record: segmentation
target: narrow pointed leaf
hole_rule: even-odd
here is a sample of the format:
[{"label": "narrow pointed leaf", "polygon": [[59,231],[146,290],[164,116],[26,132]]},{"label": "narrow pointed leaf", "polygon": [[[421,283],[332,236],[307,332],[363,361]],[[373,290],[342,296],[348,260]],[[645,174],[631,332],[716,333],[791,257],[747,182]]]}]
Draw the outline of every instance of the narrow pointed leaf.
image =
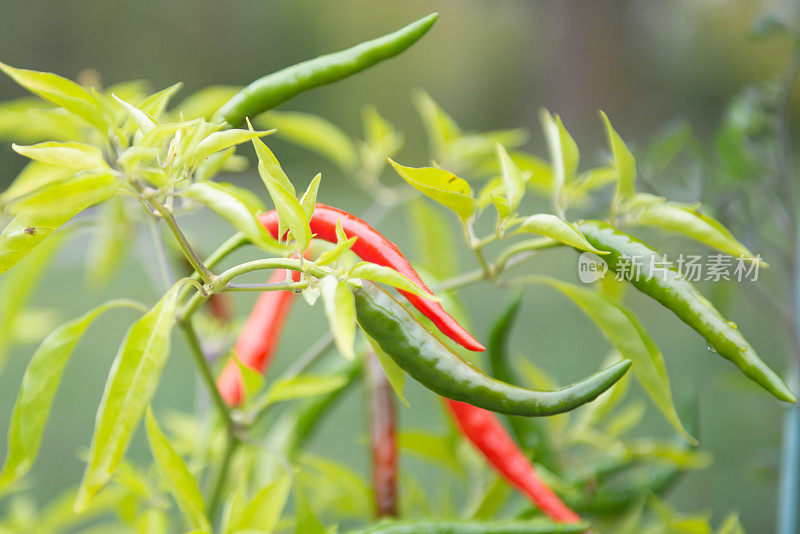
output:
[{"label": "narrow pointed leaf", "polygon": [[309,184],[306,190],[302,196],[300,202],[309,220],[312,216],[315,208],[318,191],[321,180],[321,173],[318,173]]},{"label": "narrow pointed leaf", "polygon": [[205,513],[205,505],[202,494],[195,479],[181,457],[177,453],[159,427],[150,407],[148,406],[146,416],[146,429],[151,451],[155,460],[168,484],[169,490],[187,520],[192,527],[203,532],[210,532],[210,525]]},{"label": "narrow pointed leaf", "polygon": [[539,234],[550,238],[581,250],[588,251],[598,254],[605,254],[608,252],[600,251],[587,242],[582,233],[567,222],[554,215],[542,213],[532,215],[523,220],[518,228],[517,232],[527,232]]},{"label": "narrow pointed leaf", "polygon": [[387,284],[397,288],[426,298],[438,302],[438,298],[424,289],[418,286],[404,275],[393,269],[372,263],[368,262],[359,262],[349,271],[348,276]]},{"label": "narrow pointed leaf", "polygon": [[158,385],[163,367],[169,355],[171,334],[178,292],[183,285],[179,283],[172,287],[151,310],[131,326],[113,363],[98,412],[86,469],[75,504],[75,510],[79,512],[87,507],[94,496],[113,476]]},{"label": "narrow pointed leaf", "polygon": [[338,350],[348,359],[354,359],[354,347],[356,327],[355,312],[355,304],[353,295],[344,283],[340,283],[334,276],[327,276],[320,281],[325,312]]},{"label": "narrow pointed leaf", "polygon": [[505,193],[508,206],[510,212],[514,212],[517,208],[525,192],[525,179],[520,168],[516,164],[503,146],[499,143],[497,146],[497,155],[500,165],[503,180],[505,187]]},{"label": "narrow pointed leaf", "polygon": [[12,149],[18,153],[33,160],[48,164],[87,170],[103,169],[108,167],[100,150],[95,146],[77,142],[57,142],[51,141],[28,146],[22,146],[12,143]]},{"label": "narrow pointed leaf", "polygon": [[617,189],[614,200],[618,203],[624,202],[633,196],[635,192],[635,186],[636,170],[634,157],[622,139],[613,128],[606,114],[601,111],[600,114],[603,121],[606,132],[608,143],[613,156],[613,166],[617,175]]},{"label": "narrow pointed leaf", "polygon": [[215,153],[233,146],[273,133],[275,130],[265,131],[257,131],[237,129],[231,129],[212,133],[207,136],[197,144],[195,158],[200,161]]},{"label": "narrow pointed leaf", "polygon": [[278,136],[298,145],[317,153],[333,162],[343,170],[348,171],[352,169],[356,161],[356,150],[348,135],[343,132],[340,128],[324,118],[311,114],[295,112],[279,112],[271,111],[257,117],[254,122],[263,127],[276,129]]},{"label": "narrow pointed leaf", "polygon": [[[265,184],[272,199],[281,222],[287,226],[297,243],[297,249],[304,252],[311,240],[311,231],[309,225],[309,217],[304,208],[295,196],[278,181],[269,174],[262,174]],[[263,169],[263,163],[259,163],[259,167]]]},{"label": "narrow pointed leaf", "polygon": [[463,221],[472,215],[476,209],[476,201],[472,196],[472,192],[468,182],[445,170],[432,167],[416,168],[400,165],[389,158],[388,160],[401,177],[405,179],[408,183],[427,196],[456,212]]},{"label": "narrow pointed leaf", "polygon": [[93,205],[104,201],[120,191],[120,183],[107,171],[94,171],[79,174],[61,181],[50,184],[9,205],[8,210],[13,213],[46,220],[62,217],[70,218],[81,211]]}]

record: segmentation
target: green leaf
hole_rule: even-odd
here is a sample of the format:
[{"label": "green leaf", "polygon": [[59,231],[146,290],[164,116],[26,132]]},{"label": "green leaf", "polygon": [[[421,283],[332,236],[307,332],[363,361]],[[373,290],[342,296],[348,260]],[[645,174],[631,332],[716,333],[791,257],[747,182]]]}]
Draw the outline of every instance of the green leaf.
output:
[{"label": "green leaf", "polygon": [[68,234],[66,232],[62,232],[39,248],[33,253],[14,271],[8,274],[0,280],[0,370],[4,367],[9,346],[13,337],[13,331],[18,324],[18,318],[25,308],[35,287],[53,256]]},{"label": "green leaf", "polygon": [[[340,242],[333,248],[322,253],[317,259],[315,263],[319,266],[324,266],[335,262],[354,245],[358,238],[356,235],[350,238]],[[338,220],[336,224],[340,224]]]},{"label": "green leaf", "polygon": [[375,282],[379,282],[387,284],[402,290],[437,302],[440,300],[424,288],[418,286],[407,277],[396,270],[369,262],[359,262],[348,273],[349,277],[366,279]]},{"label": "green leaf", "polygon": [[348,381],[348,377],[344,375],[301,375],[291,378],[279,379],[269,388],[265,394],[266,398],[265,403],[270,404],[277,402],[311,397],[324,395],[342,388]]},{"label": "green leaf", "polygon": [[333,276],[327,276],[320,280],[320,284],[325,311],[337,348],[341,354],[350,360],[354,359],[354,347],[356,328],[354,297],[345,284],[340,282]]},{"label": "green leaf", "polygon": [[435,464],[446,468],[455,473],[460,473],[462,469],[457,456],[455,448],[455,442],[446,436],[420,431],[403,431],[398,436],[398,444],[400,448]]},{"label": "green leaf", "polygon": [[417,263],[438,278],[443,279],[458,274],[458,269],[457,261],[458,255],[450,221],[444,216],[444,212],[437,211],[425,199],[417,198],[407,204],[413,230],[413,234],[417,244]]},{"label": "green leaf", "polygon": [[80,317],[64,324],[52,331],[42,343],[31,359],[23,377],[18,395],[11,416],[9,427],[7,453],[3,468],[0,472],[0,492],[26,474],[31,467],[37,455],[48,416],[65,366],[75,347],[92,321],[106,311],[120,307],[139,308],[138,304],[125,300],[114,300],[101,305]]},{"label": "green leaf", "polygon": [[383,370],[387,378],[395,393],[406,406],[410,406],[404,395],[404,389],[406,374],[394,361],[393,359],[384,352],[376,341],[366,334],[365,335]]},{"label": "green leaf", "polygon": [[23,214],[27,217],[38,218],[49,220],[65,217],[64,222],[81,211],[93,205],[104,201],[111,197],[120,190],[120,184],[116,180],[113,175],[105,171],[92,171],[78,174],[70,178],[48,185],[13,203],[8,206],[9,211],[16,214]]},{"label": "green leaf", "polygon": [[123,100],[112,93],[112,96],[117,103],[122,106],[122,107],[130,118],[136,125],[139,130],[144,134],[148,133],[153,128],[158,124],[157,120],[141,109],[138,108]]},{"label": "green leaf", "polygon": [[539,234],[550,238],[581,250],[588,251],[598,254],[607,254],[607,252],[598,250],[588,243],[582,233],[569,223],[552,214],[541,213],[532,215],[524,219],[518,228],[517,232],[527,232]]},{"label": "green leaf", "polygon": [[258,205],[254,205],[250,193],[232,185],[212,182],[199,182],[191,185],[183,192],[186,196],[201,203],[219,215],[235,228],[243,233],[255,244],[267,250],[276,251],[280,249],[279,245],[267,230],[260,223],[257,218]]},{"label": "green leaf", "polygon": [[183,86],[183,82],[178,82],[149,96],[140,102],[138,106],[143,112],[156,119],[160,119],[168,104],[171,99]]},{"label": "green leaf", "polygon": [[693,135],[691,126],[688,122],[678,121],[678,122],[668,125],[648,147],[646,153],[645,161],[647,168],[647,176],[651,180],[661,174],[670,164],[675,158],[693,139]]},{"label": "green leaf", "polygon": [[205,505],[202,494],[195,479],[181,457],[176,452],[159,427],[150,407],[148,405],[146,416],[146,431],[152,454],[168,484],[170,492],[187,520],[192,527],[203,532],[211,532],[209,521],[205,514]]},{"label": "green leaf", "polygon": [[278,136],[298,145],[317,153],[335,163],[344,171],[351,171],[356,161],[356,150],[348,135],[330,121],[315,115],[297,112],[280,112],[270,111],[257,117],[254,122],[264,127],[275,128]]},{"label": "green leaf", "polygon": [[567,131],[558,115],[552,116],[543,108],[540,112],[540,118],[547,143],[551,161],[553,182],[553,191],[559,204],[564,187],[573,181],[579,165],[579,153],[577,145],[574,140]]},{"label": "green leaf", "polygon": [[315,515],[306,496],[299,490],[297,490],[296,507],[296,534],[328,534],[328,532]]},{"label": "green leaf", "polygon": [[468,182],[445,170],[431,167],[415,168],[401,165],[388,158],[387,159],[401,177],[405,179],[408,183],[427,196],[456,212],[463,221],[468,218],[476,211],[476,201],[472,196],[472,192]]},{"label": "green leaf", "polygon": [[92,145],[78,142],[54,142],[50,141],[28,146],[22,146],[12,143],[12,149],[18,153],[33,160],[48,164],[88,170],[104,169],[108,168],[100,149]]},{"label": "green leaf", "polygon": [[163,367],[168,357],[171,333],[175,318],[175,307],[182,284],[178,283],[170,289],[154,307],[130,328],[113,363],[98,412],[87,465],[75,504],[76,513],[86,509],[95,494],[110,480],[121,460],[137,426],[158,385]]},{"label": "green leaf", "polygon": [[178,116],[183,116],[185,120],[190,120],[198,118],[211,118],[218,109],[240,91],[241,87],[236,86],[212,85],[204,88],[188,96],[177,105],[174,113]]},{"label": "green leaf", "polygon": [[513,160],[506,150],[501,144],[497,144],[497,155],[499,162],[505,187],[505,194],[509,212],[514,212],[517,208],[525,192],[525,179],[521,170]]},{"label": "green leaf", "polygon": [[314,212],[319,187],[321,180],[321,173],[318,173],[309,184],[306,190],[302,196],[300,202],[309,220],[312,216]]},{"label": "green leaf", "polygon": [[231,351],[231,358],[239,368],[244,384],[244,396],[245,402],[263,388],[264,380],[264,376],[257,371],[241,362],[234,351]]},{"label": "green leaf", "polygon": [[455,141],[462,136],[461,130],[451,116],[446,113],[427,93],[421,90],[416,90],[413,95],[413,100],[418,112],[421,117],[425,127],[432,153],[437,157],[441,156],[447,145]]},{"label": "green leaf", "polygon": [[393,126],[380,115],[375,107],[371,105],[367,105],[362,108],[362,118],[365,146],[361,149],[375,157],[375,164],[381,166],[385,163],[385,157],[394,155],[403,145],[403,136],[395,130]]},{"label": "green leaf", "polygon": [[[271,174],[262,172],[262,177],[272,199],[281,222],[287,226],[296,242],[296,249],[301,252],[305,250],[310,242],[312,236],[309,224],[310,217],[298,199],[279,181],[274,178]],[[259,170],[264,169],[264,164],[259,161]]]},{"label": "green leaf", "polygon": [[132,232],[131,224],[128,220],[123,200],[119,197],[115,197],[104,206],[101,221],[97,228],[98,233],[93,242],[89,251],[88,282],[95,287],[101,287],[107,284],[113,273],[117,270],[124,258],[126,248],[129,244]]},{"label": "green leaf", "polygon": [[259,132],[257,131],[238,129],[230,129],[211,133],[199,142],[196,148],[195,158],[199,162],[215,153],[245,142],[274,133],[275,130],[263,131]]},{"label": "green leaf", "polygon": [[303,454],[299,460],[302,465],[298,480],[307,493],[307,497],[314,505],[315,512],[323,516],[333,515],[339,520],[353,518],[368,520],[372,518],[373,494],[361,475],[346,465],[323,458],[307,454]]},{"label": "green leaf", "polygon": [[636,166],[634,158],[630,151],[621,138],[613,128],[608,118],[605,113],[601,111],[600,115],[603,121],[606,132],[608,143],[613,156],[613,166],[617,174],[617,189],[615,195],[615,203],[618,205],[631,198],[635,192]]},{"label": "green leaf", "polygon": [[594,321],[606,337],[619,351],[623,356],[633,362],[632,370],[648,394],[670,423],[687,441],[693,444],[698,442],[684,428],[676,411],[662,354],[637,317],[623,304],[601,293],[547,277],[535,277],[535,281],[547,284],[560,291],[571,299]]},{"label": "green leaf", "polygon": [[528,187],[539,192],[552,195],[554,191],[554,180],[552,167],[548,162],[532,154],[517,151],[512,153],[511,157],[514,162],[528,178],[527,183]]},{"label": "green leaf", "polygon": [[662,199],[657,198],[640,204],[638,208],[633,210],[631,220],[633,224],[656,227],[666,231],[682,234],[688,237],[732,256],[753,259],[754,255],[741,243],[735,238],[731,232],[715,219],[702,213],[693,206],[675,202],[667,202]]},{"label": "green leaf", "polygon": [[279,479],[260,490],[243,510],[229,531],[234,532],[251,530],[266,533],[274,532],[281,514],[287,502],[292,484],[291,477],[282,474]]},{"label": "green leaf", "polygon": [[30,161],[17,176],[8,188],[4,192],[0,194],[0,206],[11,202],[34,192],[53,183],[63,180],[77,172],[73,169],[57,165],[51,165],[36,161]]},{"label": "green leaf", "polygon": [[253,143],[259,163],[258,167],[259,173],[263,181],[266,182],[268,176],[282,184],[293,195],[297,194],[295,188],[283,170],[274,154],[260,139],[254,138]]},{"label": "green leaf", "polygon": [[102,112],[91,93],[76,83],[55,74],[23,69],[19,69],[0,63],[0,69],[17,83],[33,93],[51,102],[84,119],[94,126],[102,133],[106,132],[107,125]]},{"label": "green leaf", "polygon": [[745,534],[745,530],[740,521],[738,513],[734,512],[730,512],[725,518],[717,531],[717,534]]}]

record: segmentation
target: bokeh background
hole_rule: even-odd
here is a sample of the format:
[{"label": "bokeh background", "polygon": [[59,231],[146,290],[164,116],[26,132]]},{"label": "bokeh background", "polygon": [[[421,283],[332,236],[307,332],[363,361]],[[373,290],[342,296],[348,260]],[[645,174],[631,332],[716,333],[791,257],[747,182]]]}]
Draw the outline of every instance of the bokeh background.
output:
[{"label": "bokeh background", "polygon": [[[603,1],[455,0],[380,2],[362,0],[280,1],[141,0],[137,2],[4,0],[0,9],[0,60],[11,65],[55,72],[74,78],[85,69],[96,69],[105,85],[135,78],[151,80],[154,90],[183,80],[183,96],[209,84],[241,84],[286,65],[383,34],[435,10],[442,15],[432,32],[402,56],[333,86],[302,95],[281,108],[321,114],[354,135],[360,135],[360,108],[371,102],[405,134],[406,144],[399,161],[414,165],[425,163],[425,136],[409,96],[414,87],[424,88],[467,129],[482,130],[522,126],[531,129],[530,150],[545,155],[536,112],[541,106],[560,113],[581,148],[586,165],[602,163],[604,140],[597,109],[605,110],[634,150],[646,144],[667,122],[686,119],[701,140],[718,127],[727,102],[745,87],[780,75],[789,49],[781,40],[754,41],[748,37],[754,17],[767,10],[784,10],[783,3],[748,0]],[[670,501],[684,511],[711,510],[719,521],[728,510],[738,509],[749,532],[769,532],[774,528],[782,406],[735,374],[730,365],[706,350],[705,342],[667,312],[636,294],[629,299],[664,352],[676,397],[685,398],[696,390],[700,402],[702,446],[716,457],[713,467],[690,475],[671,493]],[[83,465],[79,457],[87,447],[105,376],[130,317],[120,312],[101,319],[80,344],[66,373],[33,477],[35,499],[45,501],[79,480]],[[563,298],[541,287],[527,290],[522,319],[513,336],[514,347],[566,384],[598,368],[609,346],[593,325]],[[98,292],[85,284],[86,235],[58,256],[58,267],[50,270],[31,304],[38,309],[54,309],[59,319],[73,317],[113,294],[155,300],[146,234],[137,239],[144,261],[132,254],[110,288]],[[324,172],[320,199],[360,213],[369,203],[330,163],[274,139],[271,144],[299,189],[318,171]],[[356,391],[337,410],[335,419],[322,428],[314,448],[366,470],[360,392]],[[766,361],[780,370],[788,366],[789,345],[773,320],[763,314],[746,292],[737,293],[732,317]],[[190,411],[195,401],[194,370],[178,335],[156,401],[158,406]],[[321,309],[298,305],[293,312],[277,364],[282,368],[310,344],[310,331],[325,329]],[[509,296],[485,284],[461,292],[478,338],[487,339],[489,324]],[[0,378],[0,428],[5,428],[19,381],[35,344],[17,344]],[[430,394],[409,383],[411,407],[401,407],[401,423],[405,428],[436,427],[445,423]],[[209,214],[186,219],[191,238],[201,250],[211,250],[226,237],[227,229]],[[556,252],[524,267],[575,280],[575,254]],[[398,210],[380,226],[405,249],[414,250],[405,214]],[[8,184],[25,162],[4,144],[0,148],[0,189]],[[643,432],[668,436],[670,430],[659,413],[649,405]],[[23,91],[7,78],[1,78],[0,100],[20,96]],[[141,434],[132,448],[133,458],[149,458]],[[238,182],[256,188],[260,180],[251,172]],[[242,315],[251,300],[245,295],[235,302]],[[464,253],[461,268],[472,269],[475,261]],[[412,470],[421,468],[413,459],[403,459]]]}]

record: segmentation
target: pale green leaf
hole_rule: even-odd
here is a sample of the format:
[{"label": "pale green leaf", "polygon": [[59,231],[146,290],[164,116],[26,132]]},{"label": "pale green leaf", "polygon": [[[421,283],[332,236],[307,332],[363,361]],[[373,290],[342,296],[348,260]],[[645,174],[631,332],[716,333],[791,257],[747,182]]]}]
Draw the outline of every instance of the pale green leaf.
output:
[{"label": "pale green leaf", "polygon": [[317,153],[335,163],[344,171],[351,171],[356,161],[356,150],[348,135],[330,121],[315,115],[297,112],[281,112],[271,111],[256,117],[254,122],[263,127],[276,129],[278,136]]},{"label": "pale green leaf", "polygon": [[154,307],[130,328],[113,363],[98,412],[86,468],[75,505],[75,510],[79,512],[87,507],[94,496],[111,478],[123,457],[133,435],[159,383],[162,369],[169,355],[171,331],[174,323],[176,303],[182,284],[178,283],[170,289]]},{"label": "pale green leaf", "polygon": [[232,525],[231,532],[238,532],[251,530],[266,533],[274,532],[281,514],[287,502],[292,483],[291,478],[287,475],[282,475],[279,479],[263,488],[253,497]]},{"label": "pale green leaf", "polygon": [[312,216],[315,208],[318,191],[321,180],[321,173],[318,173],[309,184],[306,190],[302,196],[300,202],[309,220]]},{"label": "pale green leaf", "polygon": [[188,96],[178,104],[175,112],[178,116],[182,116],[184,120],[190,120],[198,118],[211,118],[217,110],[242,89],[238,86],[210,85]]},{"label": "pale green leaf", "polygon": [[295,534],[328,534],[328,532],[319,520],[314,513],[308,500],[304,494],[298,488],[296,502],[296,523]]},{"label": "pale green leaf", "polygon": [[521,170],[513,160],[506,150],[501,144],[497,144],[496,149],[505,188],[505,194],[509,211],[514,212],[517,208],[525,192],[525,178]]},{"label": "pale green leaf", "polygon": [[275,130],[265,131],[257,131],[238,129],[230,129],[211,133],[199,142],[196,148],[195,158],[199,162],[211,155],[215,153],[236,145],[273,133]]},{"label": "pale green leaf", "polygon": [[[265,173],[261,173],[265,184],[272,199],[281,222],[287,226],[296,242],[296,247],[300,252],[305,251],[311,239],[312,234],[309,225],[309,217],[300,201],[279,181],[274,178],[271,174]],[[264,168],[263,162],[259,162],[259,170]]]},{"label": "pale green leaf", "polygon": [[70,168],[57,165],[48,164],[37,161],[30,161],[17,176],[11,184],[4,192],[0,194],[0,205],[6,204],[32,193],[46,186],[64,179],[74,174],[76,171]]},{"label": "pale green leaf", "polygon": [[512,159],[528,179],[527,182],[528,187],[541,193],[549,194],[553,194],[554,188],[554,178],[552,168],[550,164],[544,160],[534,155],[523,152],[513,152],[511,155]]},{"label": "pale green leaf", "polygon": [[[58,248],[64,241],[68,234],[67,232],[61,232],[37,249],[15,270],[0,278],[0,370],[4,367],[9,346],[13,338],[13,330],[17,325],[18,318],[24,310],[33,292],[35,287]],[[0,257],[0,261],[4,258]]]},{"label": "pale green leaf", "polygon": [[564,187],[574,179],[579,163],[579,153],[577,145],[574,140],[567,131],[558,115],[552,116],[543,108],[540,112],[540,118],[549,150],[553,181],[553,191],[557,199],[561,197]]},{"label": "pale green leaf", "polygon": [[255,244],[267,250],[274,251],[280,248],[269,232],[259,223],[257,216],[258,206],[253,205],[250,196],[242,194],[242,190],[231,185],[212,182],[199,182],[191,185],[183,192],[186,196],[204,205],[219,215],[235,228],[243,233]]},{"label": "pale green leaf", "polygon": [[582,233],[569,223],[552,214],[541,213],[532,215],[524,219],[518,228],[516,232],[527,232],[534,233],[548,237],[581,250],[588,251],[598,254],[607,254],[607,252],[598,250],[588,243]]},{"label": "pale green leaf", "polygon": [[417,244],[417,257],[419,261],[414,263],[420,265],[439,279],[444,279],[458,273],[456,240],[453,235],[451,224],[443,212],[437,211],[425,199],[417,198],[408,203],[408,209],[410,216],[415,240]]},{"label": "pale green leaf", "polygon": [[445,467],[455,473],[460,473],[462,468],[458,460],[455,448],[455,442],[446,436],[436,434],[432,434],[424,431],[405,431],[398,434],[398,444],[401,449],[440,466]]},{"label": "pale green leaf", "polygon": [[33,160],[48,164],[87,170],[107,169],[108,167],[99,148],[81,142],[43,142],[35,145],[23,146],[12,144],[13,150],[18,153]]},{"label": "pale green leaf", "polygon": [[336,261],[355,244],[358,237],[354,236],[350,238],[340,242],[333,248],[322,253],[317,259],[315,263],[320,266],[328,265]]},{"label": "pale green leaf", "polygon": [[371,105],[367,105],[362,108],[362,119],[365,145],[369,153],[374,156],[378,165],[385,164],[385,156],[392,156],[403,146],[403,136],[395,130],[393,126],[380,115],[375,107]]},{"label": "pale green leaf", "polygon": [[187,520],[192,527],[203,532],[211,532],[209,521],[205,514],[205,505],[202,494],[195,479],[181,457],[177,453],[159,427],[150,407],[148,405],[146,416],[146,431],[152,454],[168,484],[169,490]]},{"label": "pale green leaf", "polygon": [[171,99],[183,86],[183,82],[178,82],[147,97],[138,104],[138,108],[148,115],[158,120],[162,115]]},{"label": "pale green leaf", "polygon": [[665,364],[661,353],[637,317],[623,304],[598,292],[547,277],[536,277],[536,281],[547,284],[560,291],[571,299],[594,321],[602,332],[624,357],[633,361],[632,369],[635,375],[642,384],[648,394],[670,423],[690,443],[697,442],[684,428],[675,409]]},{"label": "pale green leaf", "polygon": [[244,385],[244,396],[245,402],[261,390],[265,382],[264,377],[261,373],[241,362],[234,351],[231,352],[231,357],[239,369]]},{"label": "pale green leaf", "polygon": [[[292,195],[296,195],[296,189],[283,170],[274,154],[261,139],[254,137],[252,141],[259,163],[258,168],[260,176],[264,182],[270,177],[282,184]],[[247,123],[250,131],[253,131],[252,126],[247,118]]]},{"label": "pale green leaf", "polygon": [[209,181],[221,171],[225,168],[228,163],[235,155],[235,147],[231,147],[211,155],[205,161],[200,164],[195,172],[194,177],[197,182]]},{"label": "pale green leaf", "polygon": [[334,276],[328,276],[320,280],[325,312],[339,352],[348,359],[354,359],[354,346],[356,329],[355,310],[355,304],[353,295],[344,283],[339,282]]},{"label": "pale green leaf", "polygon": [[654,201],[642,205],[632,213],[631,222],[639,225],[656,227],[669,232],[679,233],[720,251],[735,257],[754,258],[753,254],[733,236],[731,232],[715,219],[699,211],[693,206],[676,202]]},{"label": "pale green leaf", "polygon": [[635,191],[636,167],[634,158],[630,151],[621,138],[613,128],[608,118],[605,113],[601,111],[600,114],[605,127],[608,143],[613,156],[613,166],[617,175],[617,189],[615,195],[615,201],[618,205],[623,203],[634,195]]},{"label": "pale green leaf", "polygon": [[116,194],[120,189],[120,184],[109,172],[101,171],[81,173],[61,181],[52,183],[9,205],[8,210],[13,213],[44,221],[65,218],[64,222],[81,211],[93,205],[104,201]]},{"label": "pale green leaf", "polygon": [[0,234],[0,275],[9,270],[29,254],[44,240],[75,214],[58,214],[54,216],[47,214],[20,214],[15,217],[3,230]]},{"label": "pale green leaf", "polygon": [[303,454],[300,459],[302,467],[298,478],[302,487],[306,490],[310,502],[314,503],[314,511],[324,517],[331,515],[341,519],[357,518],[363,520],[368,520],[372,518],[374,494],[364,480],[362,475],[346,465],[317,456]]},{"label": "pale green leaf", "polygon": [[277,380],[266,392],[266,404],[271,404],[277,402],[311,397],[324,395],[337,390],[344,386],[348,381],[348,377],[344,375],[300,375],[295,377]]},{"label": "pale green leaf", "polygon": [[88,254],[89,260],[87,274],[89,283],[95,287],[102,287],[107,283],[113,274],[117,270],[124,259],[125,252],[131,238],[131,224],[128,220],[123,199],[119,197],[115,197],[104,206],[101,222],[98,226],[98,233],[94,239]]},{"label": "pale green leaf", "polygon": [[433,167],[415,168],[401,165],[389,159],[390,163],[398,173],[402,177],[411,185],[427,196],[456,212],[463,221],[468,218],[476,211],[476,201],[472,196],[472,192],[468,182],[445,170]]},{"label": "pale green leaf", "polygon": [[14,68],[0,62],[0,69],[17,83],[33,93],[51,102],[84,119],[96,127],[101,133],[105,133],[107,126],[103,114],[96,101],[89,91],[72,81],[52,73]]},{"label": "pale green leaf", "polygon": [[461,135],[461,130],[451,116],[446,113],[426,92],[419,90],[414,92],[413,97],[414,103],[423,121],[432,151],[438,157],[446,149],[447,145],[457,140]]},{"label": "pale green leaf", "polygon": [[103,312],[120,307],[140,308],[138,304],[124,300],[113,300],[100,306],[78,318],[61,325],[50,333],[37,350],[30,361],[21,382],[20,389],[11,416],[9,427],[6,459],[0,477],[0,491],[13,483],[29,471],[37,455],[48,416],[65,366],[75,347],[92,321]]},{"label": "pale green leaf", "polygon": [[387,267],[368,262],[359,262],[348,273],[349,277],[366,279],[375,282],[379,282],[387,284],[407,292],[438,302],[440,300],[424,288],[418,286],[407,277],[395,270]]},{"label": "pale green leaf", "polygon": [[146,112],[112,94],[112,96],[117,103],[122,106],[126,113],[141,132],[145,134],[147,133],[159,123]]},{"label": "pale green leaf", "polygon": [[745,534],[745,530],[740,521],[738,513],[734,512],[730,512],[725,518],[717,531],[717,534]]}]

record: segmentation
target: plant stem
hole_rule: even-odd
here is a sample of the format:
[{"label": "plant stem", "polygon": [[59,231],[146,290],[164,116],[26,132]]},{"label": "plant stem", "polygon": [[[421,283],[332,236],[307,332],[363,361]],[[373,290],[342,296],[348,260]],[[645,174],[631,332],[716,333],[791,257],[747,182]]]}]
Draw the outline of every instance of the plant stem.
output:
[{"label": "plant stem", "polygon": [[225,285],[225,291],[239,292],[246,291],[277,291],[284,290],[293,292],[307,288],[309,284],[308,280],[297,282],[288,282],[266,283],[261,284],[257,283],[229,283]]},{"label": "plant stem", "polygon": [[186,237],[178,225],[174,216],[170,210],[158,202],[154,202],[153,206],[165,222],[172,233],[185,256],[195,270],[199,275],[205,284],[213,285],[214,275],[201,260],[189,243]]},{"label": "plant stem", "polygon": [[228,469],[234,453],[241,441],[234,434],[229,434],[227,444],[221,464],[211,490],[208,508],[208,515],[212,520],[217,514],[218,509],[222,500],[222,494],[227,478]]},{"label": "plant stem", "polygon": [[210,393],[220,415],[231,433],[234,426],[234,422],[227,406],[221,396],[216,386],[216,382],[211,371],[209,364],[204,354],[196,333],[191,323],[191,319],[185,317],[179,324],[184,333],[192,355],[201,377]]},{"label": "plant stem", "polygon": [[246,273],[258,270],[275,269],[288,269],[298,271],[307,270],[308,273],[316,277],[321,278],[331,273],[330,269],[313,266],[299,259],[289,258],[272,258],[268,259],[255,260],[238,265],[221,273],[218,277],[220,284],[227,284],[235,277]]}]

